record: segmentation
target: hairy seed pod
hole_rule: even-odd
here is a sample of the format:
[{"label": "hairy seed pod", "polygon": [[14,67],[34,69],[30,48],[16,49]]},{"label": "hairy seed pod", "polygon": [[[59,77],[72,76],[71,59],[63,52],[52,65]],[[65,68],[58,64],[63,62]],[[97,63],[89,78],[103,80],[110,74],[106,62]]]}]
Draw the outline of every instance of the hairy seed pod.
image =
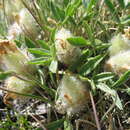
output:
[{"label": "hairy seed pod", "polygon": [[16,17],[18,17],[18,18],[17,22],[19,26],[20,26],[23,32],[24,33],[26,33],[24,34],[32,38],[33,39],[37,39],[35,38],[39,35],[39,31],[40,32],[36,22],[34,18],[31,14],[28,9],[24,8],[22,9],[21,9],[19,13]]},{"label": "hairy seed pod", "polygon": [[89,98],[89,94],[87,86],[75,76],[66,74],[61,81],[61,83],[59,85],[58,90],[58,94],[59,96],[56,102],[56,108],[59,113],[63,114],[67,113],[68,115],[75,114],[82,110],[87,103],[90,97]]},{"label": "hairy seed pod", "polygon": [[70,65],[75,61],[76,61],[79,56],[80,56],[81,52],[81,50],[79,48],[72,45],[67,41],[67,38],[69,38],[73,36],[70,31],[67,30],[63,28],[57,32],[55,36],[55,44],[57,57],[60,62],[65,64],[66,65]]},{"label": "hairy seed pod", "polygon": [[32,39],[34,39],[35,40],[38,36],[40,32],[40,30],[38,26],[36,21],[28,9],[24,7],[22,2],[20,1],[22,0],[7,0],[5,3],[5,11],[7,18],[7,20],[10,26],[9,25],[8,32],[8,37],[6,37],[10,40],[11,39],[15,39],[16,37],[17,36],[22,33],[23,34],[24,34]]},{"label": "hairy seed pod", "polygon": [[123,51],[125,51],[130,50],[130,40],[129,39],[125,37],[125,35],[118,34],[118,35],[112,38],[111,43],[111,47],[109,48],[110,56],[113,56]]},{"label": "hairy seed pod", "polygon": [[6,89],[10,91],[16,92],[16,93],[7,92],[5,96],[4,97],[4,103],[7,104],[12,105],[12,102],[16,99],[22,99],[26,98],[25,96],[21,96],[21,95],[15,93],[25,94],[32,94],[34,91],[34,84],[24,80],[18,78],[14,76],[12,76],[10,77],[7,79],[6,78],[5,85]]},{"label": "hairy seed pod", "polygon": [[130,59],[129,61],[130,57],[130,50],[128,51],[121,52],[115,55],[110,57],[110,58],[106,63],[106,68],[111,71],[119,75],[120,75],[129,70],[130,70]]},{"label": "hairy seed pod", "polygon": [[19,11],[19,12],[15,14],[15,16],[14,23],[10,25],[12,26],[9,27],[8,34],[8,39],[13,39],[20,34],[23,33],[27,36],[28,36],[33,39],[36,39],[38,37],[40,30],[37,25],[37,24],[35,20],[28,10],[29,9],[23,8]]},{"label": "hairy seed pod", "polygon": [[19,75],[29,77],[29,75],[33,75],[36,71],[36,67],[33,65],[29,65],[28,62],[30,59],[29,55],[26,52],[26,54],[21,51],[15,44],[14,42],[11,42],[7,40],[1,40],[0,43],[0,68],[4,71],[12,71],[18,74]]},{"label": "hairy seed pod", "polygon": [[130,70],[130,59],[129,61],[130,57],[130,40],[124,35],[118,34],[120,35],[115,36],[111,41],[112,44],[110,48],[109,47],[110,57],[108,60],[105,65],[106,70],[111,71],[119,75],[121,75],[125,72],[129,70]]}]

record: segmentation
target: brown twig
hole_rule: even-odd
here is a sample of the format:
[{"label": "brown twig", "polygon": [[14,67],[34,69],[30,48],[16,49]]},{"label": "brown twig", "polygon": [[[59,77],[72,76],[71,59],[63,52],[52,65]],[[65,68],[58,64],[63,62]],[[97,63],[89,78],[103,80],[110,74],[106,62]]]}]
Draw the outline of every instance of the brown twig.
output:
[{"label": "brown twig", "polygon": [[117,117],[120,128],[120,130],[124,130],[120,120],[118,115]]},{"label": "brown twig", "polygon": [[97,114],[95,105],[93,97],[91,91],[89,92],[90,96],[93,110],[96,123],[97,127],[98,130],[102,130],[101,129],[99,121]]}]

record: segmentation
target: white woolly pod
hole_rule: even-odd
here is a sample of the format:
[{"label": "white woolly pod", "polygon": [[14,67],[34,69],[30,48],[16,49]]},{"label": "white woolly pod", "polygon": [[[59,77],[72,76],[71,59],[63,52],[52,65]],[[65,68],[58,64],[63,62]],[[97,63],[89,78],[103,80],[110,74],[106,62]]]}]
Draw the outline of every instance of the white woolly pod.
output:
[{"label": "white woolly pod", "polygon": [[23,76],[29,77],[29,75],[33,75],[36,71],[36,67],[33,65],[29,65],[28,63],[30,59],[29,55],[27,53],[23,53],[15,44],[14,42],[11,42],[7,40],[0,40],[0,69],[2,69],[4,71],[12,71],[18,74],[19,75],[25,77]]},{"label": "white woolly pod", "polygon": [[7,20],[10,24],[8,31],[8,37],[7,37],[9,40],[14,39],[20,34],[23,33],[27,36],[31,37],[32,39],[36,39],[38,36],[40,31],[38,30],[40,30],[37,25],[37,23],[32,15],[27,8],[24,7],[22,2],[20,1],[22,0],[7,0],[5,4],[5,10],[7,18]]},{"label": "white woolly pod", "polygon": [[23,34],[24,32],[26,36],[27,35],[32,38],[36,39],[38,37],[39,33],[39,29],[36,22],[34,18],[31,14],[28,9],[24,8],[22,9],[21,9],[17,17],[19,17],[19,20],[17,22],[19,26],[20,26],[23,31]]},{"label": "white woolly pod", "polygon": [[110,57],[108,61],[106,63],[106,68],[111,71],[119,75],[120,75],[129,70],[130,70],[130,59],[129,61],[130,57],[130,50],[128,51],[121,52],[115,55]]},{"label": "white woolly pod", "polygon": [[81,50],[79,48],[72,45],[67,41],[67,38],[69,38],[73,36],[70,31],[63,28],[57,32],[55,36],[55,44],[57,57],[60,62],[65,64],[66,65],[70,65],[75,61],[76,61],[79,56],[80,56],[81,52]]},{"label": "white woolly pod", "polygon": [[[4,71],[11,71],[15,72],[18,77],[12,76],[7,79],[6,78],[5,85],[6,89],[12,91],[17,92],[15,93],[29,94],[33,93],[35,84],[32,82],[34,81],[30,82],[31,81],[33,77],[35,80],[36,76],[36,66],[28,64],[29,60],[32,58],[29,54],[24,52],[18,48],[14,42],[11,42],[7,40],[0,40],[0,69]],[[12,104],[12,100],[19,99],[21,100],[23,96],[21,96],[17,94],[9,92],[8,91],[4,98],[5,105],[6,104]],[[29,79],[29,83],[28,81]],[[19,77],[21,78],[18,78]]]},{"label": "white woolly pod", "polygon": [[105,67],[106,69],[115,73],[119,75],[120,75],[129,70],[130,68],[130,59],[129,61],[130,57],[130,40],[124,35],[118,34],[120,35],[115,36],[111,41],[112,44],[110,48],[109,49],[110,57],[106,63]]},{"label": "white woolly pod", "polygon": [[40,31],[38,30],[40,30],[37,26],[37,24],[35,20],[31,14],[28,10],[29,9],[23,8],[19,11],[19,12],[15,14],[15,16],[14,23],[9,27],[8,34],[8,39],[13,39],[20,34],[23,33],[28,36],[32,38],[32,39],[36,39],[38,36]]},{"label": "white woolly pod", "polygon": [[70,75],[66,74],[61,81],[58,88],[58,99],[56,101],[56,106],[55,106],[58,112],[62,114],[63,114],[67,113],[70,117],[73,114],[75,114],[81,111],[87,103],[89,99],[90,98],[88,89],[86,85],[75,76],[74,75]]},{"label": "white woolly pod", "polygon": [[109,48],[109,52],[110,56],[113,56],[123,51],[125,51],[130,50],[130,40],[124,35],[118,34],[118,35],[113,37],[111,41],[111,47]]},{"label": "white woolly pod", "polygon": [[6,78],[5,85],[6,89],[10,91],[17,92],[15,93],[7,92],[5,96],[4,97],[4,102],[5,104],[9,104],[12,105],[14,100],[18,99],[22,100],[21,99],[23,100],[24,98],[28,98],[27,97],[19,95],[20,94],[16,94],[16,93],[25,94],[32,94],[34,91],[34,84],[30,82],[20,79],[14,76],[9,77],[7,80]]}]

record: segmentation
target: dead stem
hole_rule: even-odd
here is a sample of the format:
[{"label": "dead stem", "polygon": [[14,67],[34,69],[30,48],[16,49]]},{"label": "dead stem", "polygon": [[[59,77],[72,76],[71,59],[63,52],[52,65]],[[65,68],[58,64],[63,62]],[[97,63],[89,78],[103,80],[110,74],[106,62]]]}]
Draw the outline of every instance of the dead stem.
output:
[{"label": "dead stem", "polygon": [[119,116],[117,116],[118,121],[120,128],[120,130],[124,130],[122,126],[121,122],[119,118]]},{"label": "dead stem", "polygon": [[90,96],[93,110],[96,123],[97,127],[98,130],[102,130],[101,129],[99,121],[97,114],[95,105],[93,97],[91,91],[89,92]]},{"label": "dead stem", "polygon": [[130,104],[130,101],[129,101],[125,103],[124,107],[125,109],[126,105]]}]

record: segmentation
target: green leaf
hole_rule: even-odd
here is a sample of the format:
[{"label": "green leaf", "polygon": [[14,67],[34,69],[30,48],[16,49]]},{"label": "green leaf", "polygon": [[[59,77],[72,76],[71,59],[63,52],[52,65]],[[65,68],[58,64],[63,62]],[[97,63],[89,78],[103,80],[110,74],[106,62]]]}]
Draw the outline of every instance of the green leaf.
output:
[{"label": "green leaf", "polygon": [[46,42],[43,40],[39,40],[37,41],[40,46],[44,49],[49,50],[50,49]]},{"label": "green leaf", "polygon": [[49,130],[56,130],[61,127],[62,127],[65,119],[59,119],[61,120],[54,121],[46,125],[46,128]]},{"label": "green leaf", "polygon": [[79,70],[79,72],[80,74],[85,76],[86,75],[90,73],[92,71],[98,66],[96,65],[100,65],[99,64],[104,58],[104,56],[100,55],[93,57],[89,59],[87,63],[86,63],[82,66],[81,67]]},{"label": "green leaf", "polygon": [[40,48],[29,48],[28,51],[34,54],[38,54],[44,56],[51,56],[50,51]]},{"label": "green leaf", "polygon": [[56,8],[54,3],[51,1],[51,11],[53,15],[56,20],[60,20],[60,17],[58,12]]},{"label": "green leaf", "polygon": [[90,46],[91,43],[83,38],[84,37],[72,37],[67,39],[69,43],[75,46],[83,47],[86,46]]},{"label": "green leaf", "polygon": [[35,59],[28,62],[30,64],[43,65],[49,65],[52,59],[47,57],[41,57],[39,58],[35,58]]},{"label": "green leaf", "polygon": [[52,60],[51,65],[50,63],[49,69],[52,73],[56,73],[58,65],[58,62],[56,60]]},{"label": "green leaf", "polygon": [[0,80],[4,80],[5,79],[13,73],[11,72],[0,72]]},{"label": "green leaf", "polygon": [[101,83],[95,86],[97,87],[97,88],[106,93],[110,95],[111,95],[111,96],[117,107],[121,110],[123,110],[123,106],[119,97],[117,93],[114,89],[109,88],[106,84]]},{"label": "green leaf", "polygon": [[129,81],[130,75],[130,70],[126,72],[119,78],[120,79],[116,81],[112,86],[114,88],[115,88],[121,85],[127,81],[128,79]]},{"label": "green leaf", "polygon": [[103,50],[107,49],[112,45],[108,43],[102,43],[101,45],[97,45],[96,47],[96,51],[100,51],[101,52]]},{"label": "green leaf", "polygon": [[18,40],[14,40],[14,41],[19,48],[21,47],[22,43]]},{"label": "green leaf", "polygon": [[105,81],[111,79],[115,76],[113,73],[109,72],[105,72],[98,74],[93,77],[93,81],[94,79],[95,81],[100,82]]},{"label": "green leaf", "polygon": [[32,40],[27,37],[25,37],[25,43],[28,48],[35,48],[35,44]]}]

